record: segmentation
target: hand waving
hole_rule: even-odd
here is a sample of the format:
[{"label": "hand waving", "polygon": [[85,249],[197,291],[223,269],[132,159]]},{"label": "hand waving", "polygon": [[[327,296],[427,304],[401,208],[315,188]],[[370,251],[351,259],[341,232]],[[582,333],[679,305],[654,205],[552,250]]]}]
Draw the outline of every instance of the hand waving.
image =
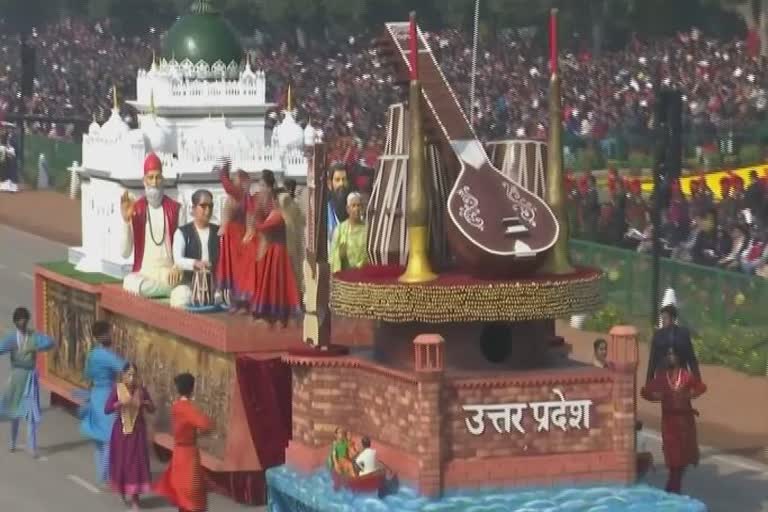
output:
[{"label": "hand waving", "polygon": [[129,222],[133,216],[135,212],[135,201],[131,194],[126,190],[121,197],[120,203],[121,207],[121,214],[125,222]]},{"label": "hand waving", "polygon": [[231,166],[231,162],[230,158],[226,156],[221,156],[217,161],[216,167],[221,171],[224,172],[229,173]]}]

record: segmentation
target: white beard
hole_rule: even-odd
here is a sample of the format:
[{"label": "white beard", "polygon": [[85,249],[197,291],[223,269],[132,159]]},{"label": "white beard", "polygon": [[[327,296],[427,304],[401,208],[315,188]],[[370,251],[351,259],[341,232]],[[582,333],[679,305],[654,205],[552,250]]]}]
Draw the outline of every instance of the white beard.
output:
[{"label": "white beard", "polygon": [[145,186],[145,196],[149,205],[154,208],[157,208],[161,206],[164,195],[163,189],[159,187],[151,187]]}]

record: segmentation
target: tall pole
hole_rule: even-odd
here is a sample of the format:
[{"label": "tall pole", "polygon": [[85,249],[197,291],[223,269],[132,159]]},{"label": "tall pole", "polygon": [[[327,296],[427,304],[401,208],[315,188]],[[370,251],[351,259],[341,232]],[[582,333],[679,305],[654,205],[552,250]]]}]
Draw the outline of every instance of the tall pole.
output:
[{"label": "tall pole", "polygon": [[653,227],[652,240],[652,275],[650,300],[651,312],[650,316],[652,328],[656,328],[658,324],[659,312],[659,292],[661,248],[661,212],[665,205],[668,191],[668,185],[665,178],[667,171],[665,162],[669,143],[668,130],[668,92],[661,89],[661,64],[657,70],[654,87],[656,99],[655,110],[655,143],[656,147],[653,174],[653,197],[651,213],[651,222]]},{"label": "tall pole", "polygon": [[470,119],[470,123],[474,126],[474,118],[475,114],[474,109],[474,104],[476,96],[477,55],[478,51],[479,27],[479,20],[480,0],[476,0],[475,4],[474,19],[473,50],[472,51],[471,77],[470,84],[470,103],[469,107]]},{"label": "tall pole", "polygon": [[19,115],[17,151],[16,158],[16,181],[19,182],[24,170],[25,160],[25,127],[26,105],[26,89],[24,84],[25,80],[26,68],[29,64],[26,61],[25,57],[27,53],[28,39],[29,32],[25,23],[19,35],[20,39],[20,59],[22,76],[18,108]]},{"label": "tall pole", "polygon": [[569,245],[569,229],[564,196],[563,167],[562,126],[561,101],[561,81],[558,70],[557,23],[557,9],[552,9],[550,16],[550,70],[551,74],[549,88],[549,136],[547,152],[548,156],[545,199],[555,216],[559,226],[559,232],[557,240],[553,248],[548,251],[545,262],[542,266],[542,271],[551,274],[568,274],[574,270],[570,262]]},{"label": "tall pole", "polygon": [[409,252],[406,270],[399,278],[400,283],[418,283],[430,281],[438,277],[432,270],[428,253],[428,208],[426,182],[425,147],[421,103],[421,86],[419,78],[419,53],[420,41],[415,19],[415,13],[411,13],[409,35],[410,80],[409,99],[410,129],[410,151],[408,164],[407,189],[407,213]]}]

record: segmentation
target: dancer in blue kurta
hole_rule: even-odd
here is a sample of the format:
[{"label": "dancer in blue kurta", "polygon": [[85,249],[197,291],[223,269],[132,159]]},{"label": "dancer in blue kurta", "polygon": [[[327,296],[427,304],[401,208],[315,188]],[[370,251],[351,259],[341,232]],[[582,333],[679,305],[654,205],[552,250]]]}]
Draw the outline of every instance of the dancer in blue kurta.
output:
[{"label": "dancer in blue kurta", "polygon": [[86,401],[80,411],[81,420],[80,429],[81,434],[94,442],[95,453],[94,455],[98,481],[103,484],[108,483],[109,457],[109,443],[116,414],[105,414],[105,407],[107,400],[124,368],[127,363],[111,349],[110,323],[103,321],[98,321],[93,324],[92,335],[94,339],[99,345],[92,349],[87,358],[85,372],[86,379],[91,382],[91,388]]},{"label": "dancer in blue kurta", "polygon": [[0,419],[11,420],[11,429],[10,450],[15,452],[20,422],[23,418],[27,422],[27,446],[30,453],[37,459],[37,429],[41,420],[41,413],[39,397],[39,382],[36,367],[36,353],[54,348],[54,340],[48,336],[35,332],[29,328],[30,314],[26,308],[20,307],[14,311],[12,319],[16,329],[0,339],[0,354],[10,353],[11,373],[5,392],[0,399]]}]

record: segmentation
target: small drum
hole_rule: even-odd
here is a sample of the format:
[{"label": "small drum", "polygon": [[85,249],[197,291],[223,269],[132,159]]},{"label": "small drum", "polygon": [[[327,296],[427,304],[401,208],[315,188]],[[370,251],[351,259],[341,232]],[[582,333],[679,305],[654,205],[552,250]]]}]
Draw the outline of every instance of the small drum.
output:
[{"label": "small drum", "polygon": [[[409,249],[407,230],[407,197],[409,146],[409,114],[403,103],[389,106],[386,138],[384,152],[380,156],[366,215],[368,223],[367,246],[369,261],[375,265],[406,265]],[[429,181],[427,191],[430,208],[429,214],[430,256],[436,266],[441,267],[449,258],[444,221],[446,213],[446,200],[451,184],[447,169],[443,164],[438,146],[434,144],[427,144],[425,163]]]},{"label": "small drum", "polygon": [[503,141],[494,141],[487,144],[487,151],[490,159],[494,166],[506,176],[530,192],[544,199],[546,188],[545,176],[546,178],[547,145],[545,141],[529,140],[505,140]]},{"label": "small drum", "polygon": [[194,270],[193,279],[191,304],[194,306],[201,307],[213,305],[213,295],[211,292],[211,272],[207,269]]}]

